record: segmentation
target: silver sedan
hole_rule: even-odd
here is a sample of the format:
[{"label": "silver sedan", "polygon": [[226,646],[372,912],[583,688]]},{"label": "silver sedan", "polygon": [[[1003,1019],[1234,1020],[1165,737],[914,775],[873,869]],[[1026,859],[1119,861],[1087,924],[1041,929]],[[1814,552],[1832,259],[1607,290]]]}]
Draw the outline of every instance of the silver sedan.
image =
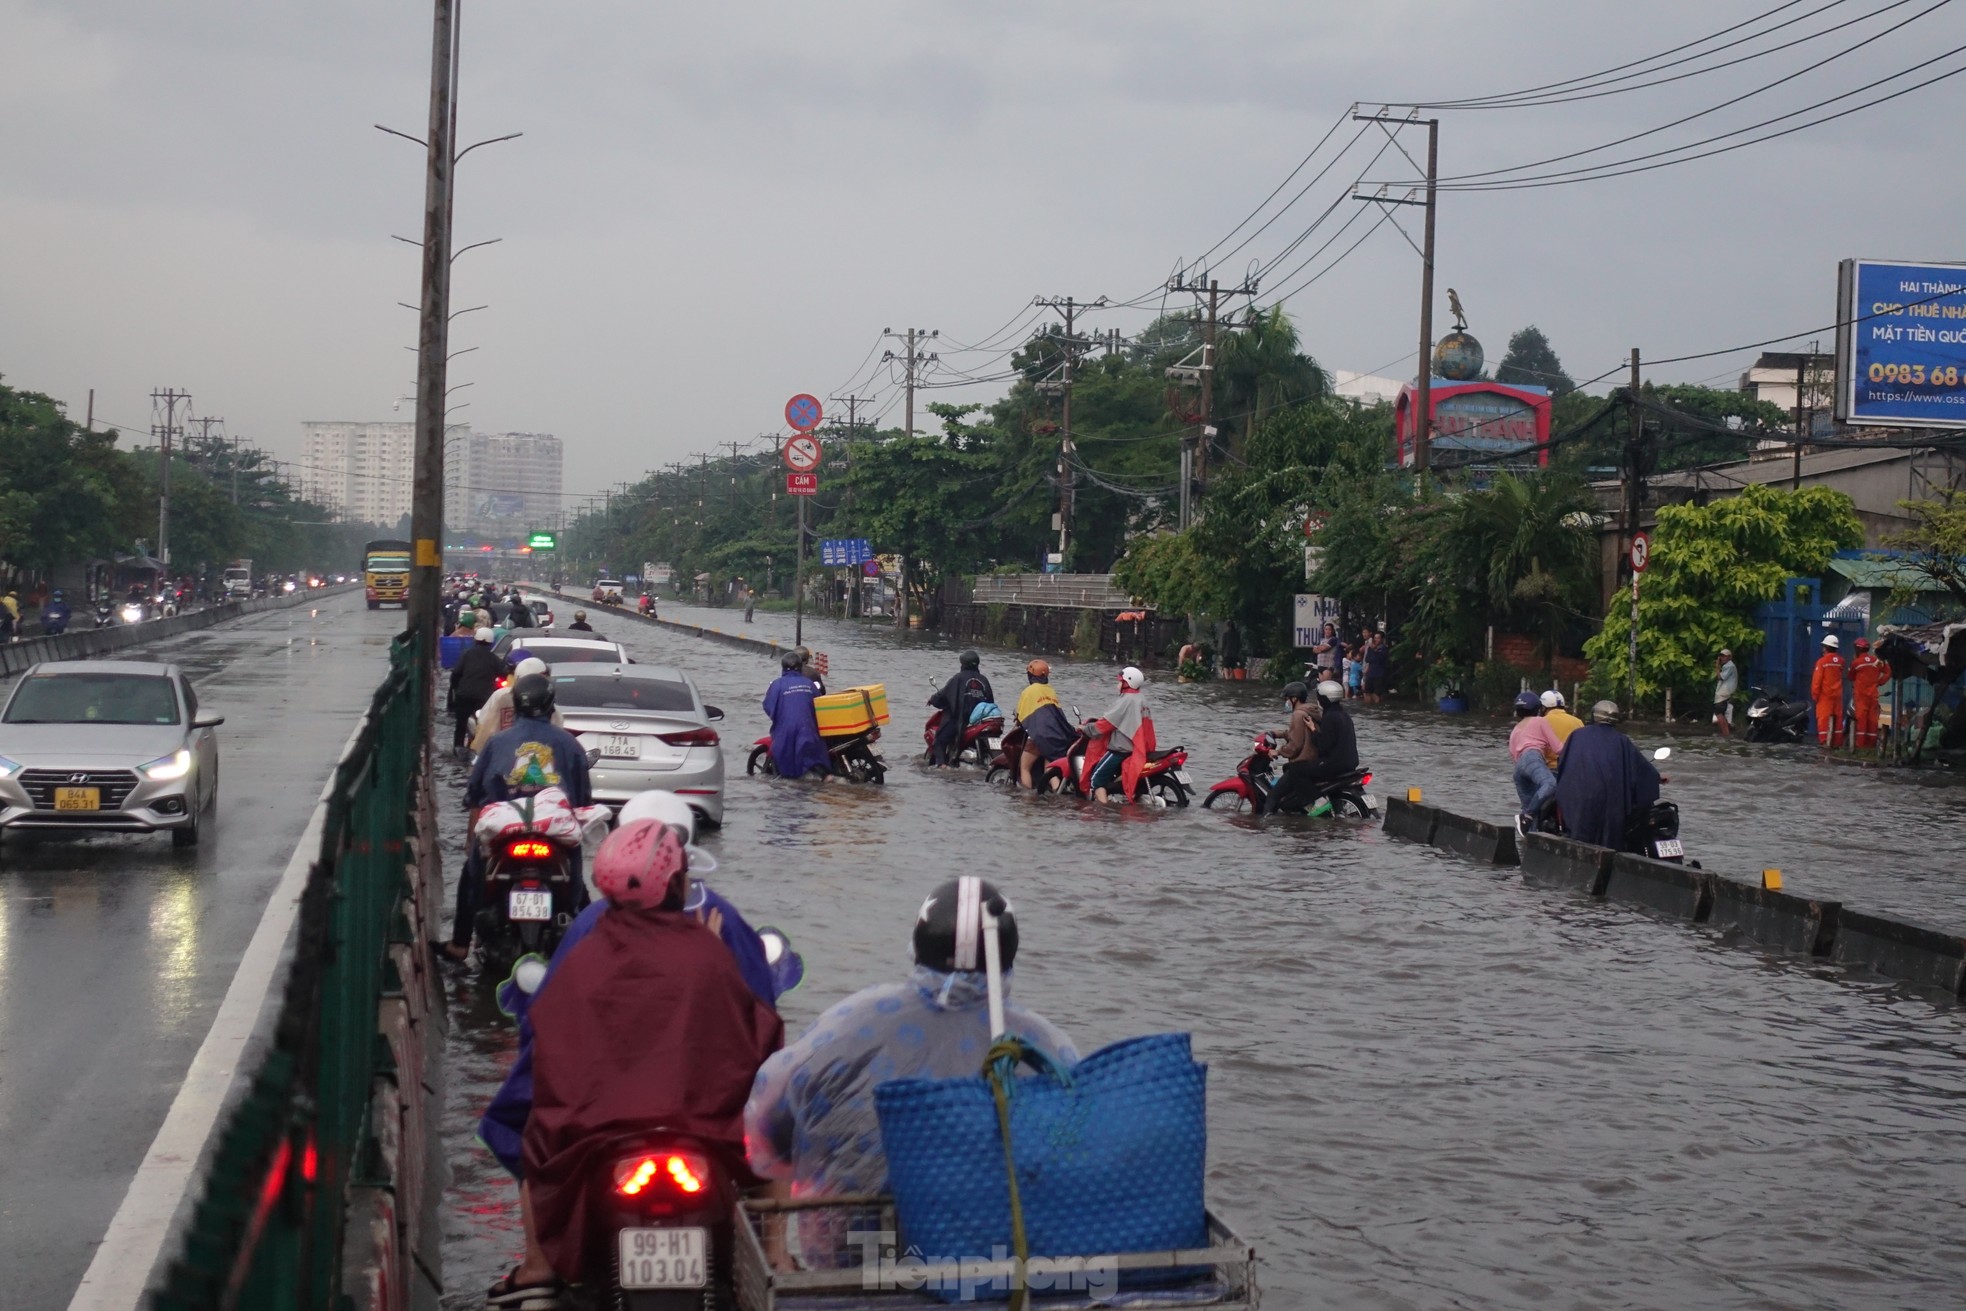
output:
[{"label": "silver sedan", "polygon": [[584,747],[600,752],[591,772],[594,801],[617,809],[636,793],[662,788],[677,793],[711,826],[721,826],[724,812],[724,761],[719,735],[712,723],[723,720],[722,710],[705,704],[689,676],[670,666],[632,665],[556,665],[552,676],[556,704],[567,729],[578,735]]},{"label": "silver sedan", "polygon": [[218,752],[214,731],[224,718],[200,711],[192,685],[177,666],[131,661],[61,661],[35,664],[18,680],[0,715],[0,829],[87,829],[148,832],[169,829],[177,846],[194,846],[218,793]]}]

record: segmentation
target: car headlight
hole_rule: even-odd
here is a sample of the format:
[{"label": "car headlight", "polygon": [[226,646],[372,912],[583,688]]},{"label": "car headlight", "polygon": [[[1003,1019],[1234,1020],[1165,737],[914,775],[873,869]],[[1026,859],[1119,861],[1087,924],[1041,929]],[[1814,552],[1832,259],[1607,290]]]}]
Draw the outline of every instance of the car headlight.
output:
[{"label": "car headlight", "polygon": [[22,764],[0,755],[0,778],[10,778],[22,769]]},{"label": "car headlight", "polygon": [[184,777],[190,772],[192,757],[188,749],[182,748],[172,754],[153,761],[139,767],[140,771],[148,778],[154,781],[173,781]]}]

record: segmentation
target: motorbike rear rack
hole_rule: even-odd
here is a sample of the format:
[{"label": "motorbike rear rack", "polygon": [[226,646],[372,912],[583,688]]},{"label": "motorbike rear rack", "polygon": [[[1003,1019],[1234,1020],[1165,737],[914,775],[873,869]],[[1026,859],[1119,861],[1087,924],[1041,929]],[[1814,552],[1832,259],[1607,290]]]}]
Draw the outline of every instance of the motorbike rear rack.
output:
[{"label": "motorbike rear rack", "polygon": [[[899,1228],[891,1197],[862,1195],[777,1201],[764,1199],[740,1201],[735,1217],[732,1261],[737,1311],[900,1311],[905,1308],[1002,1303],[1016,1262],[1002,1254],[931,1265],[901,1250],[896,1240]],[[1256,1309],[1260,1302],[1254,1249],[1211,1211],[1207,1215],[1207,1246],[1203,1248],[1063,1258],[1031,1257],[1026,1267],[1033,1291],[1030,1306],[1051,1311],[1117,1306]],[[788,1259],[775,1263],[767,1253],[788,1246],[788,1228],[801,1249],[796,1269]],[[994,1292],[979,1286],[1005,1280]]]}]

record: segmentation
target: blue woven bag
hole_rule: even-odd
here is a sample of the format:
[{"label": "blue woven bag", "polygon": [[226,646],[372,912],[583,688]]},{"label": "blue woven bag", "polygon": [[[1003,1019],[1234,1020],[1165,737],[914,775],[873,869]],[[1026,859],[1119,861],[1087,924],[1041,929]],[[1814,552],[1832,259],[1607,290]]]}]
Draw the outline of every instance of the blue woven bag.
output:
[{"label": "blue woven bag", "polygon": [[[1188,1034],[1160,1034],[1126,1040],[1096,1051],[1068,1072],[1034,1051],[1036,1074],[1008,1079],[1011,1139],[1029,1253],[1034,1256],[1082,1256],[1206,1246],[1204,1179],[1206,1155],[1205,1066],[1193,1060]],[[989,1259],[1013,1246],[1011,1209],[998,1107],[986,1077],[945,1080],[903,1079],[876,1086],[875,1101],[904,1246],[918,1250],[926,1261]]]}]

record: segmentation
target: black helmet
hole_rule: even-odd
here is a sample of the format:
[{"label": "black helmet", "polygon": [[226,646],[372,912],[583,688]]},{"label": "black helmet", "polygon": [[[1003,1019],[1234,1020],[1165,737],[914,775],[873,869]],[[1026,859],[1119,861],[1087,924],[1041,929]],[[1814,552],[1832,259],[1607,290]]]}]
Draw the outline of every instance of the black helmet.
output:
[{"label": "black helmet", "polygon": [[788,650],[781,656],[781,668],[788,672],[797,671],[803,667],[809,657],[809,651],[801,645]]},{"label": "black helmet", "polygon": [[555,695],[552,683],[545,675],[529,674],[515,680],[512,685],[512,703],[515,715],[521,718],[538,719],[550,718],[555,708]]},{"label": "black helmet", "polygon": [[978,652],[972,649],[962,653],[959,661],[961,669],[975,669],[980,667],[980,656]]},{"label": "black helmet", "polygon": [[1286,684],[1282,690],[1283,697],[1288,700],[1293,700],[1303,703],[1310,701],[1310,690],[1306,683],[1300,680],[1296,680]]},{"label": "black helmet", "polygon": [[1010,969],[1016,953],[1019,935],[1011,905],[993,885],[975,876],[965,876],[939,885],[922,904],[913,932],[913,951],[917,963],[942,972],[985,970],[981,910],[987,905],[998,919],[1001,968]]}]

